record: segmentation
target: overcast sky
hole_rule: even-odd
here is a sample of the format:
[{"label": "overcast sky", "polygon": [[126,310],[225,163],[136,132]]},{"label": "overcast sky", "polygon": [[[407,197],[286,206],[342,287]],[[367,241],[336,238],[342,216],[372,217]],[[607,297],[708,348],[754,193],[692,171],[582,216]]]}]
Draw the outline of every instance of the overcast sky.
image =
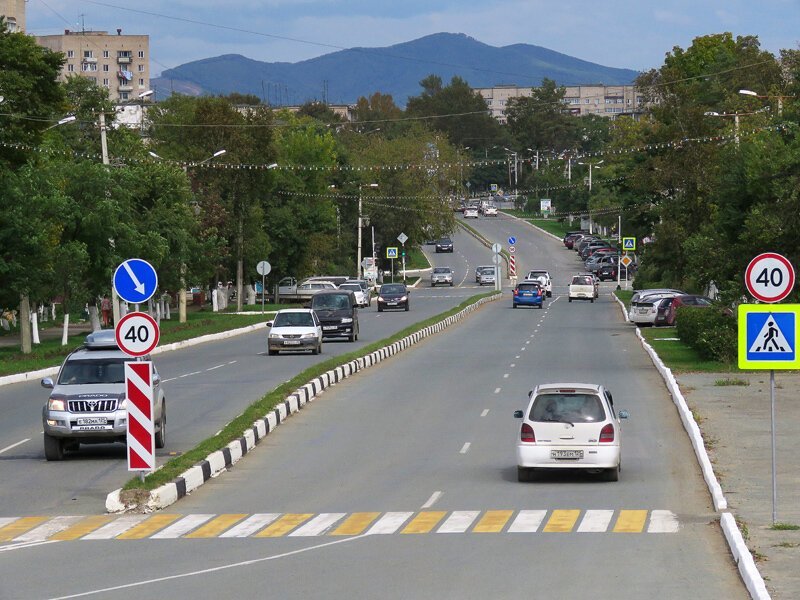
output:
[{"label": "overcast sky", "polygon": [[59,34],[65,29],[87,29],[150,35],[151,75],[156,77],[162,70],[196,60],[226,54],[240,54],[255,60],[296,62],[350,47],[384,47],[439,32],[464,33],[488,45],[499,46],[521,43],[536,45],[606,66],[646,70],[663,64],[664,55],[676,45],[686,49],[697,36],[729,31],[736,35],[758,35],[763,49],[776,53],[783,48],[797,49],[800,38],[800,0],[631,0],[558,2],[541,0],[135,0],[28,0],[27,5],[27,33],[35,35]]}]

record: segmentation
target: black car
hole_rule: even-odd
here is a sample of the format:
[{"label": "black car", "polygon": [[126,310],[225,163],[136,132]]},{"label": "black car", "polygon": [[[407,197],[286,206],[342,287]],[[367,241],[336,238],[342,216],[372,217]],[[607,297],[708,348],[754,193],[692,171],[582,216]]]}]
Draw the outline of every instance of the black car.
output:
[{"label": "black car", "polygon": [[377,310],[381,313],[385,308],[398,309],[402,308],[407,311],[410,309],[410,303],[409,292],[405,284],[399,283],[386,283],[381,286],[378,293],[377,302]]},{"label": "black car", "polygon": [[617,265],[614,263],[607,263],[601,265],[597,271],[597,276],[600,281],[604,281],[608,279],[612,280],[617,279]]},{"label": "black car", "polygon": [[441,238],[436,242],[435,249],[436,253],[444,252],[448,252],[453,253],[453,243],[450,238]]}]

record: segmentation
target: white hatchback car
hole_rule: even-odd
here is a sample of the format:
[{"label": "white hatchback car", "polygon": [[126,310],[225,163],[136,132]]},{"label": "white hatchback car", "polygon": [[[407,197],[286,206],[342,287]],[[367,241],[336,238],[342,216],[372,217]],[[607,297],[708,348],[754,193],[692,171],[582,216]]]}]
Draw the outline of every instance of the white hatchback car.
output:
[{"label": "white hatchback car", "polygon": [[637,294],[632,298],[628,316],[630,321],[637,326],[642,325],[654,325],[661,300],[668,298],[673,298],[683,293],[675,291],[660,291],[648,294],[644,293]]},{"label": "white hatchback car", "polygon": [[569,286],[568,297],[568,301],[571,302],[575,299],[591,300],[592,304],[597,296],[597,290],[593,276],[590,274],[578,274],[573,277]]},{"label": "white hatchback car", "polygon": [[552,297],[552,282],[550,274],[547,270],[530,270],[524,280],[538,281],[541,283],[546,292],[547,297]]},{"label": "white hatchback car", "polygon": [[266,322],[269,327],[268,340],[268,355],[275,355],[282,350],[311,350],[311,354],[320,354],[322,350],[322,329],[319,319],[313,310],[302,308],[280,310],[276,314],[274,320]]},{"label": "white hatchback car", "polygon": [[479,216],[478,209],[473,207],[468,207],[464,210],[463,214],[464,218],[473,218],[478,219]]},{"label": "white hatchback car", "polygon": [[621,462],[621,419],[629,418],[627,411],[621,410],[617,416],[614,411],[612,395],[601,385],[578,383],[555,383],[537,386],[529,395],[530,400],[526,411],[517,410],[514,416],[523,420],[516,446],[516,452],[519,482],[532,481],[537,469],[580,469],[601,473],[607,481],[618,481]]}]

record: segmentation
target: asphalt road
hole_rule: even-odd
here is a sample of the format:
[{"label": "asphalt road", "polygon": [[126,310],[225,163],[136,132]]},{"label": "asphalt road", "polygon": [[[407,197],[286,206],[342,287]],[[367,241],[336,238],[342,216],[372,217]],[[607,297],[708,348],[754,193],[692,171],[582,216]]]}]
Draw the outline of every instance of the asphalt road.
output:
[{"label": "asphalt road", "polygon": [[[163,380],[167,398],[168,436],[166,449],[156,451],[160,464],[173,453],[186,451],[221,429],[247,406],[275,387],[313,364],[382,339],[414,323],[447,310],[480,291],[468,279],[462,287],[430,288],[423,285],[411,294],[411,310],[377,312],[374,305],[359,312],[360,335],[357,343],[335,340],[325,341],[322,356],[286,353],[273,357],[266,356],[266,330],[166,353],[153,358]],[[131,478],[126,468],[124,446],[120,444],[82,446],[79,454],[69,455],[64,462],[49,463],[45,460],[42,444],[41,411],[49,392],[36,382],[0,386],[0,481],[13,483],[0,486],[0,518],[24,515],[96,514],[103,512],[106,495]],[[492,253],[470,235],[458,231],[454,236],[456,251],[452,254],[429,253],[436,263],[454,261],[463,278],[468,266],[488,259]]]},{"label": "asphalt road", "polygon": [[[607,293],[594,303],[569,303],[556,291],[544,310],[512,309],[509,297],[489,304],[465,321],[389,361],[333,387],[272,434],[232,470],[204,486],[174,506],[123,534],[139,541],[107,538],[10,547],[0,563],[0,591],[11,598],[83,596],[133,598],[156,593],[177,598],[246,596],[286,598],[642,598],[655,594],[667,598],[747,598],[730,558],[686,434],[661,381]],[[632,418],[624,424],[623,467],[619,483],[601,482],[589,475],[554,474],[532,484],[517,483],[513,449],[519,425],[511,413],[526,404],[527,392],[538,382],[566,381],[602,382],[614,392],[616,409],[629,409]],[[561,282],[578,266],[574,254],[518,223],[500,220],[477,225],[495,239],[512,232],[531,267],[545,266]],[[39,565],[47,564],[47,577],[34,577]]]}]

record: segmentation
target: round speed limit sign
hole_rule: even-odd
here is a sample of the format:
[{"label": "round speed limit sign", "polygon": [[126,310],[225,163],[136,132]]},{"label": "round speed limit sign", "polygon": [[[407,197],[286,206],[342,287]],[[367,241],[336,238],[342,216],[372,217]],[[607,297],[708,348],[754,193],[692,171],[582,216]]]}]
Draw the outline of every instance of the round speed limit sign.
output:
[{"label": "round speed limit sign", "polygon": [[159,339],[159,328],[157,322],[148,314],[140,312],[133,312],[126,315],[119,320],[115,329],[116,341],[122,351],[131,356],[141,356],[149,354],[157,346]]},{"label": "round speed limit sign", "polygon": [[793,266],[784,256],[774,253],[764,253],[755,257],[749,264],[746,270],[745,277],[746,286],[753,297],[762,302],[769,303],[779,302],[788,296],[794,288],[795,280],[795,274]]}]

